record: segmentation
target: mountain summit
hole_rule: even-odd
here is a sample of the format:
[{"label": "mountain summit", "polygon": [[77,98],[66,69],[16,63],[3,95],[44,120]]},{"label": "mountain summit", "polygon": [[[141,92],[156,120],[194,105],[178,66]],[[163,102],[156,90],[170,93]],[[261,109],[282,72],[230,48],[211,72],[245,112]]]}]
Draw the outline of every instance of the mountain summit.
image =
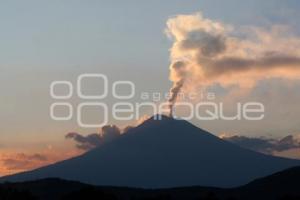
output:
[{"label": "mountain summit", "polygon": [[163,115],[161,120],[156,120],[152,117],[137,127],[130,130],[125,134],[116,139],[90,151],[80,156],[51,165],[28,172],[21,173],[1,178],[0,181],[21,181],[53,177],[78,181],[86,183],[98,185],[121,186],[152,188],[157,188],[202,185],[201,186],[231,187],[245,184],[253,180],[293,166],[300,165],[300,161],[270,156],[244,149],[233,144],[225,141],[183,120],[177,120]]}]

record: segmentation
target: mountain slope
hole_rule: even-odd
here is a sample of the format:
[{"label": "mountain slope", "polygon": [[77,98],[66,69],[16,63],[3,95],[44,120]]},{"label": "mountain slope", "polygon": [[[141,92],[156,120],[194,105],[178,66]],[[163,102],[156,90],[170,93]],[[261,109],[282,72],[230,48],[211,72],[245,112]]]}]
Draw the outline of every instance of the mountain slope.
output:
[{"label": "mountain slope", "polygon": [[224,141],[205,131],[196,127],[185,121],[172,119],[164,116],[162,120],[155,120],[152,118],[113,141],[91,151],[81,156],[35,170],[2,178],[1,180],[18,181],[31,180],[52,177],[57,177],[69,180],[75,180],[90,184],[99,185],[124,186],[154,188],[187,186],[200,185],[205,186],[228,187],[238,186],[249,182],[253,180],[293,166],[300,165],[300,161],[270,156],[244,149],[228,142]]}]

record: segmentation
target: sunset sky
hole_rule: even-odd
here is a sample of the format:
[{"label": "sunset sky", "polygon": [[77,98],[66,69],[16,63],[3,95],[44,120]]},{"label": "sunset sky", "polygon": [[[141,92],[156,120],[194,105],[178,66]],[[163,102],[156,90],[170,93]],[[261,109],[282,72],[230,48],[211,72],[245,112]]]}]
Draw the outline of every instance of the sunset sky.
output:
[{"label": "sunset sky", "polygon": [[[0,176],[30,169],[80,154],[85,151],[76,147],[74,141],[65,138],[66,134],[73,132],[79,133],[85,136],[92,133],[99,133],[101,128],[80,128],[73,117],[70,121],[55,121],[50,118],[49,107],[55,100],[50,97],[49,90],[51,82],[57,80],[66,80],[75,84],[78,76],[84,73],[105,73],[109,79],[110,88],[114,81],[129,80],[135,83],[137,95],[143,92],[168,92],[172,86],[172,81],[176,82],[182,78],[170,73],[169,66],[177,60],[184,57],[189,59],[187,83],[182,90],[186,92],[203,89],[215,92],[218,101],[224,102],[229,113],[233,112],[235,103],[240,102],[255,101],[262,102],[265,106],[265,119],[258,121],[199,121],[193,118],[192,123],[221,137],[230,137],[236,135],[251,137],[263,137],[278,140],[289,135],[293,135],[293,141],[288,140],[285,144],[293,147],[278,151],[273,154],[296,158],[300,158],[298,142],[300,138],[299,114],[300,90],[300,2],[296,0],[258,0],[246,1],[230,0],[226,1],[208,0],[137,1],[76,0],[72,1],[62,0],[42,1],[36,0],[20,1],[0,1],[0,39],[0,87],[1,91],[0,106]],[[203,29],[208,38],[226,40],[226,51],[221,47],[201,56],[193,45],[200,41],[191,34]],[[123,122],[115,120],[110,115],[109,124],[115,124],[121,128],[139,123],[135,120]],[[76,96],[66,101],[76,105],[82,101]],[[102,102],[110,104],[117,101],[110,96]],[[91,119],[97,119],[97,113],[92,112],[87,116]],[[138,95],[129,101],[134,102],[141,102]],[[98,84],[91,84],[92,90],[98,90]],[[234,63],[222,58],[235,58]],[[205,56],[205,62],[197,62]],[[215,53],[216,59],[210,56]],[[144,115],[152,114],[145,111]],[[234,68],[235,63],[240,64]]]}]

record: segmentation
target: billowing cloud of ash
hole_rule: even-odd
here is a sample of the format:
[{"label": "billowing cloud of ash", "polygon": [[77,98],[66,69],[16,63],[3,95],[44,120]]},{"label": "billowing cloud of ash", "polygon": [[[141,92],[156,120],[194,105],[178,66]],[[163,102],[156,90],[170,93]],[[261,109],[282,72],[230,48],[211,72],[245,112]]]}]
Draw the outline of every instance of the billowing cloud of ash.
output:
[{"label": "billowing cloud of ash", "polygon": [[257,81],[263,79],[277,77],[292,79],[299,79],[300,71],[300,37],[293,35],[288,27],[275,25],[266,29],[258,27],[235,27],[203,17],[201,13],[197,13],[192,15],[180,15],[170,18],[167,22],[166,34],[173,40],[173,44],[170,50],[170,57],[171,61],[170,70],[170,78],[173,82],[173,86],[171,90],[171,97],[169,100],[171,110],[176,100],[178,92],[183,89],[188,90],[204,87],[217,83],[224,87],[235,85],[246,88],[250,88],[254,87]]},{"label": "billowing cloud of ash", "polygon": [[101,135],[97,133],[93,133],[85,136],[75,132],[70,132],[64,137],[67,139],[72,139],[77,143],[76,146],[78,148],[84,150],[89,150],[94,148],[102,143],[102,139]]},{"label": "billowing cloud of ash", "polygon": [[114,139],[115,139],[121,135],[121,130],[115,125],[107,125],[102,127],[102,138],[104,142],[113,140]]},{"label": "billowing cloud of ash", "polygon": [[107,142],[109,142],[115,139],[116,139],[123,134],[125,134],[141,124],[146,120],[150,118],[150,116],[144,115],[145,116],[141,117],[139,121],[134,125],[129,125],[125,127],[122,129],[115,125],[106,125],[102,127],[99,133],[93,133],[85,135],[75,132],[71,132],[65,135],[65,138],[74,140],[76,143],[76,147],[79,149],[86,151],[90,150],[94,148],[102,145]]},{"label": "billowing cloud of ash", "polygon": [[67,139],[73,139],[76,143],[76,147],[79,149],[85,150],[90,150],[96,147],[101,145],[106,142],[111,141],[114,139],[115,139],[121,135],[121,131],[117,126],[113,125],[105,125],[107,126],[103,126],[100,133],[95,133],[89,134],[85,136],[75,132],[71,132],[69,133],[64,137]]},{"label": "billowing cloud of ash", "polygon": [[126,126],[123,130],[123,133],[126,133],[131,130],[135,128],[134,126],[128,125],[130,126]]}]

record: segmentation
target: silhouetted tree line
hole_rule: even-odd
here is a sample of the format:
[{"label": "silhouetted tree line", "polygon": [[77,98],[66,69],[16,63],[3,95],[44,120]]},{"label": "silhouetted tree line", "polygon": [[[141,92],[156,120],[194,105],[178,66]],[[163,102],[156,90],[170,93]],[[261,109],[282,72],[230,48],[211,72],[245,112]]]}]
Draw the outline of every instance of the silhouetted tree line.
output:
[{"label": "silhouetted tree line", "polygon": [[69,194],[65,195],[60,199],[63,200],[101,200],[118,200],[117,196],[111,193],[105,192],[104,190],[95,188],[96,187],[87,187],[77,191],[73,192]]},{"label": "silhouetted tree line", "polygon": [[[90,186],[92,187],[85,187],[77,191],[72,192],[68,194],[63,195],[59,200],[123,200],[118,195],[111,191],[107,191],[104,189]],[[22,190],[6,187],[0,187],[0,200],[43,200],[35,196],[30,191]],[[128,194],[127,198],[131,200],[180,200],[176,195],[172,195],[172,192],[168,193],[162,193],[158,194],[152,193],[142,194],[138,192],[135,194]],[[200,193],[198,197],[194,200],[239,200],[239,198],[231,197],[227,197],[225,198],[213,192],[209,192],[205,193]],[[300,196],[286,195],[281,197],[273,200],[300,200]],[[261,199],[270,199],[262,196],[260,199],[258,194],[256,200]],[[125,194],[126,197],[126,191]]]},{"label": "silhouetted tree line", "polygon": [[291,195],[284,195],[284,196],[278,199],[279,200],[300,200],[300,196],[295,195],[297,196]]},{"label": "silhouetted tree line", "polygon": [[20,200],[18,199],[27,200],[37,200],[37,199],[33,194],[28,191],[23,190],[19,190],[10,188],[0,188],[0,200]]}]

